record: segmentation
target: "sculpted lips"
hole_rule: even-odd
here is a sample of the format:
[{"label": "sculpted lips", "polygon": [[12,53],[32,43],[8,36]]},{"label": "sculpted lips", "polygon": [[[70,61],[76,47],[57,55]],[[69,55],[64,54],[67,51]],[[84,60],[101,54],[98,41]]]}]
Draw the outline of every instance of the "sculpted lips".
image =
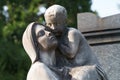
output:
[{"label": "sculpted lips", "polygon": [[50,38],[48,39],[52,40],[56,40],[55,36],[50,36]]}]

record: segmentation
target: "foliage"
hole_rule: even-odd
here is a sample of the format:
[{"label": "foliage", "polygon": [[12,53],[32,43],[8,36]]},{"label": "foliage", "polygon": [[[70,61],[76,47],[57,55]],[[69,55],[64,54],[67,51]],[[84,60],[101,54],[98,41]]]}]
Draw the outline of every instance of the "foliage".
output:
[{"label": "foliage", "polygon": [[[25,52],[22,46],[22,41],[21,43],[22,35],[27,25],[31,22],[36,21],[41,22],[43,21],[43,17],[39,17],[35,14],[38,12],[38,6],[42,4],[45,4],[46,8],[47,7],[53,4],[59,4],[63,6],[67,9],[68,13],[68,25],[72,26],[76,26],[77,19],[76,18],[77,13],[81,12],[90,11],[91,0],[63,0],[65,1],[59,0],[23,0],[19,0],[21,1],[15,0],[1,0],[0,3],[0,80],[25,80],[26,78],[27,73],[31,63],[29,58]],[[5,5],[7,5],[9,9],[8,11],[9,13],[9,18],[6,22],[6,20],[2,13],[3,7]]]}]

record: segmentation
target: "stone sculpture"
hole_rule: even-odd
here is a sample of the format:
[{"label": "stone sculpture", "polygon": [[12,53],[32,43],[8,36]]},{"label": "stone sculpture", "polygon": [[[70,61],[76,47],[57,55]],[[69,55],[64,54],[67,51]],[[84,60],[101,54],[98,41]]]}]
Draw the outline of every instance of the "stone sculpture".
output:
[{"label": "stone sculpture", "polygon": [[34,23],[30,23],[26,29],[23,35],[23,40],[22,38],[23,45],[25,50],[29,56],[32,62],[32,64],[29,71],[27,76],[27,80],[66,80],[69,78],[67,77],[63,74],[63,72],[65,70],[59,69],[56,67],[55,67],[56,65],[55,50],[57,46],[57,40],[55,36],[50,32],[46,30],[46,27],[40,24],[33,22]]},{"label": "stone sculpture", "polygon": [[[54,61],[55,57],[54,59],[55,55],[55,51],[54,50],[57,43],[57,41],[54,36],[51,35],[50,34],[52,33],[45,31],[45,27],[37,24],[35,23],[31,23],[26,29],[23,36],[23,45],[30,58],[31,58],[32,64],[27,76],[27,80],[58,80],[54,75],[53,77],[54,73],[50,71],[48,67],[45,65],[54,65],[55,63]],[[46,35],[50,35],[51,36],[46,37]]]},{"label": "stone sculpture", "polygon": [[[68,28],[66,23],[67,17],[67,12],[65,8],[59,5],[53,5],[47,9],[44,16],[45,17],[46,25],[44,26],[39,24],[33,23],[29,24],[23,35],[23,45],[26,51],[30,57],[32,62],[32,65],[28,74],[27,80],[108,80],[106,75],[104,71],[98,61],[96,57],[92,51],[86,40],[79,30],[78,30],[74,28]],[[49,33],[49,35],[53,35],[51,39],[47,38],[50,37],[46,34]],[[42,38],[44,36],[46,36],[46,38]]]}]

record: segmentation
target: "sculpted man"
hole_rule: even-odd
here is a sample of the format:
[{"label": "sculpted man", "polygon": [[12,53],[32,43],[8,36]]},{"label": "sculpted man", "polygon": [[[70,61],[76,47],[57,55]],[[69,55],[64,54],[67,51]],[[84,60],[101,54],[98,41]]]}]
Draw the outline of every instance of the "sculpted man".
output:
[{"label": "sculpted man", "polygon": [[92,51],[86,40],[79,30],[78,30],[74,28],[68,28],[66,23],[67,21],[67,13],[66,9],[62,6],[58,5],[54,5],[50,7],[46,10],[46,11],[44,15],[46,23],[46,25],[51,32],[56,36],[58,43],[55,54],[56,54],[56,67],[62,68],[65,67],[69,69],[71,69],[70,70],[69,74],[73,77],[72,78],[71,80],[108,80],[106,75],[104,71],[101,67],[101,66],[98,61],[96,57]]}]

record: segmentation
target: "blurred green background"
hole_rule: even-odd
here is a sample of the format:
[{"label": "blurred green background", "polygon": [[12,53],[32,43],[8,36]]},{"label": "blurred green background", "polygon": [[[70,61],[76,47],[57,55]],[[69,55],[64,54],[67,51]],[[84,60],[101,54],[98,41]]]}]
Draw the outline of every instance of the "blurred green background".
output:
[{"label": "blurred green background", "polygon": [[63,6],[67,9],[68,15],[68,26],[72,26],[76,28],[77,26],[77,13],[84,12],[92,12],[90,9],[92,3],[91,0],[0,0],[0,80],[26,80],[26,76],[31,64],[31,62],[28,56],[25,52],[21,42],[23,33],[28,24],[34,21],[41,23],[44,23],[44,18],[42,13],[43,13],[45,9],[54,4],[58,4]]}]

